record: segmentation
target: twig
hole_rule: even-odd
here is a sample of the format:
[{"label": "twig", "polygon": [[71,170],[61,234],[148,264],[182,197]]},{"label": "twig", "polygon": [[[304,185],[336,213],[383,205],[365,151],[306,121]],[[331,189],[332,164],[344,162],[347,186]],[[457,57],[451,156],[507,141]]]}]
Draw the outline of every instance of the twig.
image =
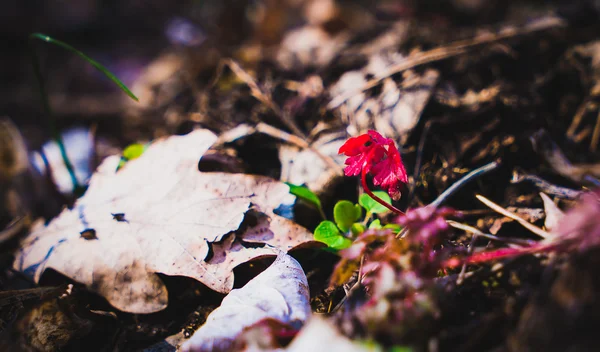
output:
[{"label": "twig", "polygon": [[253,77],[240,67],[238,63],[231,59],[226,59],[224,62],[236,75],[250,87],[252,95],[261,102],[272,110],[289,129],[295,134],[303,138],[307,138],[304,134],[292,119],[279,108],[274,102],[269,94],[262,91]]},{"label": "twig", "polygon": [[292,134],[282,131],[264,123],[259,123],[256,127],[258,131],[290,142],[303,148],[307,148],[316,154],[338,175],[342,175],[342,168],[330,157],[325,155],[309,144],[306,140],[306,136],[291,118],[287,112],[281,110],[274,102],[269,94],[262,91],[255,80],[232,59],[226,59],[224,62],[237,76],[249,86],[253,96],[275,113],[280,119],[293,133]]},{"label": "twig", "polygon": [[575,136],[577,128],[578,128],[587,110],[591,100],[589,96],[588,97],[584,99],[584,100],[578,108],[566,133],[566,135],[569,139],[573,140]]},{"label": "twig", "polygon": [[524,227],[535,234],[545,239],[549,239],[553,237],[551,234],[536,226],[528,222],[524,219],[517,215],[503,208],[497,204],[486,198],[480,195],[476,195],[476,198],[490,208],[499,213],[507,217],[516,221]]},{"label": "twig", "polygon": [[0,245],[10,240],[22,230],[26,227],[26,217],[19,217],[12,220],[0,233]]},{"label": "twig", "polygon": [[[463,230],[463,231],[472,233],[473,235],[467,252],[469,256],[473,253],[474,249],[474,244],[477,238],[482,237],[500,242],[507,243],[512,247],[522,248],[531,246],[538,243],[534,241],[515,239],[506,238],[502,238],[489,234],[487,234],[474,227],[451,220],[445,221],[451,226],[455,228]],[[460,285],[463,281],[465,277],[467,262],[464,262],[462,266],[456,282],[457,285]]]},{"label": "twig", "polygon": [[313,148],[310,144],[303,139],[299,137],[276,128],[263,122],[261,122],[256,125],[256,131],[288,142],[297,146],[303,149],[309,149],[325,162],[337,175],[343,175],[343,171],[342,167],[337,164],[332,158],[320,152],[317,148]]},{"label": "twig", "polygon": [[[440,206],[444,201],[459,189],[467,183],[473,179],[495,169],[500,165],[499,162],[492,162],[470,172],[464,176],[447,189],[441,194],[431,203],[426,207],[431,207],[436,208]],[[396,238],[404,238],[408,234],[409,230],[407,228],[403,228],[396,236]]]},{"label": "twig", "polygon": [[360,286],[363,277],[362,268],[363,270],[364,260],[364,254],[361,258],[361,260],[358,272],[358,276],[357,280],[354,284],[346,294],[334,308],[334,309],[329,312],[333,313],[337,311],[345,302]]},{"label": "twig", "polygon": [[464,176],[447,189],[441,194],[431,203],[428,206],[436,208],[440,206],[442,203],[459,189],[467,183],[473,179],[491,171],[496,169],[500,164],[495,161],[473,170]]},{"label": "twig", "polygon": [[445,221],[451,226],[458,229],[475,234],[480,237],[486,238],[488,239],[497,241],[514,245],[521,247],[529,246],[538,242],[532,241],[519,239],[505,238],[498,237],[490,234],[485,233],[476,228],[469,225],[460,223],[452,220]]},{"label": "twig", "polygon": [[[462,266],[456,281],[456,285],[461,285],[464,279],[464,278],[466,271],[467,264],[465,261],[462,265]],[[474,232],[470,242],[468,250],[467,249],[467,253],[470,257],[474,249],[474,246],[475,242],[479,236],[478,232]]]},{"label": "twig", "polygon": [[343,169],[330,157],[322,153],[318,150],[299,137],[279,129],[263,122],[259,122],[255,127],[246,124],[242,124],[221,134],[216,144],[228,143],[243,137],[257,132],[265,134],[272,137],[294,145],[302,149],[308,149],[315,153],[320,158],[338,175],[343,175]]},{"label": "twig", "polygon": [[518,183],[526,181],[533,183],[537,188],[550,195],[555,196],[560,198],[571,199],[575,199],[579,197],[583,192],[583,191],[574,190],[572,189],[555,185],[537,176],[533,175],[523,174],[518,170],[514,170],[512,176],[511,183]]},{"label": "twig", "polygon": [[541,129],[529,137],[536,151],[541,154],[554,171],[563,176],[577,183],[588,182],[598,186],[600,182],[596,177],[600,176],[600,164],[572,164],[562,151],[550,137],[544,129]]}]

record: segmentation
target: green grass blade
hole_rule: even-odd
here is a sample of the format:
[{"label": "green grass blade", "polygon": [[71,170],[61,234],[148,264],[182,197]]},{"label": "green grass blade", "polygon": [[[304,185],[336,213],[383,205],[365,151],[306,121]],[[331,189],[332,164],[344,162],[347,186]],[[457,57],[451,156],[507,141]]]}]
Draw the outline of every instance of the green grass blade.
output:
[{"label": "green grass blade", "polygon": [[81,57],[101,72],[112,81],[123,91],[130,97],[136,101],[140,101],[129,89],[129,88],[107,69],[102,65],[85,54],[64,42],[54,39],[44,34],[40,33],[33,33],[30,35],[30,39],[38,39],[48,43],[54,44],[63,48],[71,52],[76,54]]},{"label": "green grass blade", "polygon": [[140,101],[118,78],[102,65],[89,57],[80,51],[61,41],[52,38],[41,33],[32,33],[29,37],[29,45],[33,68],[36,78],[40,95],[44,110],[47,115],[47,124],[53,137],[57,144],[66,168],[70,176],[73,186],[73,192],[76,196],[82,194],[84,188],[79,184],[75,175],[74,168],[67,155],[65,147],[61,135],[56,127],[56,123],[49,101],[48,95],[46,90],[45,81],[42,75],[38,56],[33,44],[33,40],[37,39],[49,43],[57,45],[71,52],[76,54],[84,59],[105,75],[130,97],[136,101]]}]

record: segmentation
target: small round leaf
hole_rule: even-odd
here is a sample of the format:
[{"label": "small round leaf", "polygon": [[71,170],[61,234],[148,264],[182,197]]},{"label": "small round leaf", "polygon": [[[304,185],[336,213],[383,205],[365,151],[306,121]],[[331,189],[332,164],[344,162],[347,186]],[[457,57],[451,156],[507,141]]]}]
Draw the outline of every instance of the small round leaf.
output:
[{"label": "small round leaf", "polygon": [[382,227],[381,223],[379,219],[375,219],[377,220],[372,221],[368,227],[370,229],[382,229]]},{"label": "small round leaf", "polygon": [[[388,209],[373,199],[368,194],[364,193],[359,198],[359,204],[365,208],[369,212],[377,214],[382,213],[389,211]],[[387,203],[391,204],[391,199],[389,195],[385,192],[381,191],[374,191],[373,193]]]},{"label": "small round leaf", "polygon": [[352,241],[342,235],[337,227],[333,222],[329,221],[322,221],[315,230],[314,235],[315,240],[327,244],[330,248],[338,250],[348,248],[352,243]]},{"label": "small round leaf", "polygon": [[349,232],[350,228],[355,221],[359,219],[362,213],[360,206],[356,205],[351,202],[346,200],[343,200],[336,203],[334,207],[334,218],[335,222],[340,229],[344,232]]}]

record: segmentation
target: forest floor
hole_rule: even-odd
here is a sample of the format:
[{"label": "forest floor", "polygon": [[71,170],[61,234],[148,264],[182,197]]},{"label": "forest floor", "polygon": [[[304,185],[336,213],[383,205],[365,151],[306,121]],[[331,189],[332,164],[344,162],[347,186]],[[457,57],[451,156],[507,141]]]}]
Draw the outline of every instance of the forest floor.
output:
[{"label": "forest floor", "polygon": [[[1,24],[5,37],[17,49],[2,54],[0,119],[0,344],[3,350],[46,351],[211,351],[334,351],[585,351],[598,349],[600,244],[600,152],[600,4],[596,1],[365,0],[231,1],[146,6],[127,2],[107,6],[90,0],[74,10],[43,17],[41,8],[31,12],[9,7],[27,20]],[[64,41],[103,64],[133,92],[136,102],[80,56],[39,40],[27,42],[27,35],[38,31]],[[30,45],[37,54],[51,111],[44,109],[32,68]],[[67,158],[66,162],[55,138],[61,132]],[[383,206],[371,197],[371,189],[390,206]]]}]

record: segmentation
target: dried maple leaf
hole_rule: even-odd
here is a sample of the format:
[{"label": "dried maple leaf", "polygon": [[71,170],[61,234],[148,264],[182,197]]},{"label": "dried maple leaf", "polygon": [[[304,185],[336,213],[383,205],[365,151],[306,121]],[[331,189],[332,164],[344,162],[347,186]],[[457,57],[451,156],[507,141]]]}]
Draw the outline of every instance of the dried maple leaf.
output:
[{"label": "dried maple leaf", "polygon": [[[279,249],[285,251],[313,239],[311,233],[289,220],[274,214],[273,210],[290,200],[287,185],[269,178],[249,175],[199,172],[197,167],[199,159],[216,139],[214,134],[206,130],[198,130],[187,135],[173,137],[153,143],[140,158],[130,161],[116,173],[119,157],[115,156],[105,160],[91,179],[87,193],[76,202],[72,210],[65,210],[45,227],[34,229],[24,240],[15,260],[14,267],[30,276],[37,282],[46,269],[53,269],[85,285],[91,290],[104,296],[112,305],[121,310],[134,313],[151,313],[165,308],[168,300],[167,290],[156,273],[194,278],[216,291],[227,293],[233,288],[233,267],[252,259],[267,255],[276,255]],[[265,215],[258,225],[247,229],[246,233],[238,230],[250,206]],[[262,244],[245,247],[241,241]],[[209,261],[204,261],[212,247],[213,254]]]}]

